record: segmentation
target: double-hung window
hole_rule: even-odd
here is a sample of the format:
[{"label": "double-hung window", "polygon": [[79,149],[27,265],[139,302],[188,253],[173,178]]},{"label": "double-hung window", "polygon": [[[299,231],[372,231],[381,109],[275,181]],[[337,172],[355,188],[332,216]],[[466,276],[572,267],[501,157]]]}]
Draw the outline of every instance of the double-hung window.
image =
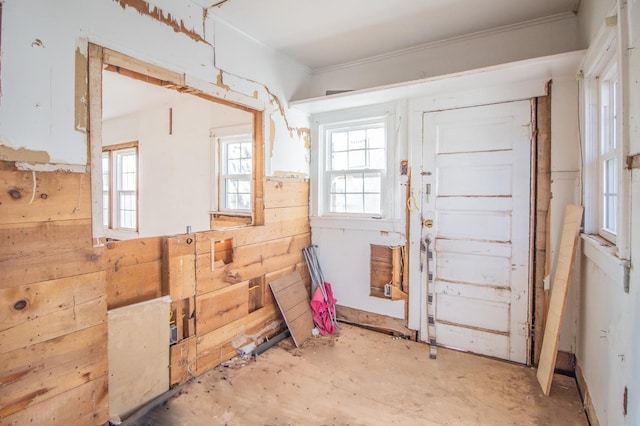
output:
[{"label": "double-hung window", "polygon": [[116,229],[132,231],[137,231],[138,227],[138,149],[137,142],[103,147],[102,161],[103,225],[105,229]]},{"label": "double-hung window", "polygon": [[615,244],[618,227],[618,208],[622,162],[622,149],[619,140],[618,99],[618,81],[615,62],[611,62],[598,78],[599,132],[598,166],[599,170],[599,201],[600,235]]},{"label": "double-hung window", "polygon": [[226,212],[251,212],[252,206],[252,180],[253,158],[253,140],[251,135],[234,136],[224,137],[219,139],[220,164],[219,185],[219,202],[220,210]]},{"label": "double-hung window", "polygon": [[386,151],[386,121],[382,119],[351,123],[344,125],[326,126],[324,135],[326,152],[325,185],[325,199],[326,213],[345,214],[363,214],[377,216],[381,216],[383,212],[383,190],[386,172],[386,164],[387,160]]}]

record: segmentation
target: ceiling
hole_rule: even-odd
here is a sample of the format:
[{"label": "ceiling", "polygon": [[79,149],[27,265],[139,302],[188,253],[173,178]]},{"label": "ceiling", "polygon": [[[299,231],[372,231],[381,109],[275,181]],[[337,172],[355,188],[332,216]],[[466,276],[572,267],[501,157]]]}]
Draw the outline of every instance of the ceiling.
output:
[{"label": "ceiling", "polygon": [[415,46],[498,27],[569,12],[576,12],[581,0],[321,0],[191,0],[234,27],[268,46],[313,69],[319,69],[375,56]]}]

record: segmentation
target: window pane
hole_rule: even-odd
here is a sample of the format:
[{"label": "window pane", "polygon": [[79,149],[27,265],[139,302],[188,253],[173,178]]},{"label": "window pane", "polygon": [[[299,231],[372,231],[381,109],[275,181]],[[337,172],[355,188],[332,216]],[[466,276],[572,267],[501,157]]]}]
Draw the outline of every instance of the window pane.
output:
[{"label": "window pane", "polygon": [[365,145],[366,139],[366,130],[357,130],[349,132],[349,150],[363,149],[367,146]]},{"label": "window pane", "polygon": [[226,192],[229,193],[236,193],[238,190],[238,181],[235,179],[226,179]]},{"label": "window pane", "polygon": [[363,204],[363,194],[351,194],[347,193],[345,199],[346,197],[346,212],[351,213],[364,213]]},{"label": "window pane", "polygon": [[364,177],[364,192],[369,193],[381,193],[381,176],[378,172],[378,174],[366,174]]},{"label": "window pane", "polygon": [[227,158],[232,159],[239,159],[241,156],[241,149],[240,144],[236,143],[228,143],[227,146]]},{"label": "window pane", "polygon": [[229,159],[227,163],[227,174],[237,174],[241,173],[241,160],[239,159]]},{"label": "window pane", "polygon": [[240,209],[249,210],[251,207],[251,202],[250,204],[251,199],[250,194],[240,194],[237,196],[238,204],[237,208]]},{"label": "window pane", "polygon": [[330,204],[331,204],[330,209],[330,211],[338,213],[344,213],[346,205],[345,204],[345,198],[344,194],[332,194]]},{"label": "window pane", "polygon": [[332,175],[331,180],[331,187],[330,191],[333,193],[344,193],[346,189],[346,185],[345,181],[346,179],[345,175],[340,174],[342,175]]},{"label": "window pane", "polygon": [[332,155],[331,164],[331,169],[334,170],[344,170],[348,169],[348,153],[346,152],[341,152],[337,153],[333,153]]},{"label": "window pane", "polygon": [[363,176],[359,174],[357,175],[347,175],[346,180],[346,192],[349,193],[363,193]]},{"label": "window pane", "polygon": [[604,163],[604,176],[603,185],[604,189],[603,194],[603,228],[608,231],[615,234],[616,230],[617,202],[618,183],[617,180],[617,165],[616,158],[609,158]]},{"label": "window pane", "polygon": [[370,159],[369,163],[369,167],[375,169],[385,169],[386,163],[386,157],[384,149],[374,149],[369,151]]},{"label": "window pane", "polygon": [[238,190],[237,188],[238,193],[249,194],[250,194],[251,190],[251,184],[250,180],[246,179],[240,179],[236,182],[238,182]]},{"label": "window pane", "polygon": [[248,159],[244,159],[240,160],[240,169],[239,173],[242,174],[251,174],[252,162],[250,158]]},{"label": "window pane", "polygon": [[369,142],[369,148],[385,148],[385,129],[382,127],[378,128],[368,129],[367,135]]},{"label": "window pane", "polygon": [[331,134],[331,148],[330,148],[332,152],[342,151],[346,151],[348,146],[347,145],[347,132],[335,132]]},{"label": "window pane", "polygon": [[381,207],[381,202],[380,194],[364,194],[364,212],[372,214],[380,214],[381,212],[380,205]]},{"label": "window pane", "polygon": [[353,169],[358,169],[366,167],[366,155],[365,157],[366,151],[364,150],[357,150],[355,151],[349,151],[349,160],[348,169],[352,170]]},{"label": "window pane", "polygon": [[229,209],[236,209],[238,208],[237,195],[236,193],[227,193],[226,198],[226,207]]},{"label": "window pane", "polygon": [[241,145],[241,158],[246,159],[251,159],[252,157],[252,144],[249,142],[243,142]]}]

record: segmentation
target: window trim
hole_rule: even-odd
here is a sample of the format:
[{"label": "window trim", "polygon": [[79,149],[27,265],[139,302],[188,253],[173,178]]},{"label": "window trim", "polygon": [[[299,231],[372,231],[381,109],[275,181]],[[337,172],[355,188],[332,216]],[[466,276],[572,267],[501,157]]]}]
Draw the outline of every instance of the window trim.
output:
[{"label": "window trim", "polygon": [[[109,216],[108,227],[104,228],[107,231],[113,231],[131,233],[138,233],[140,225],[139,220],[139,200],[140,194],[139,175],[139,146],[138,141],[110,145],[102,147],[102,155],[108,154],[109,162],[109,204],[108,208]],[[128,228],[115,225],[120,223],[115,219],[117,205],[116,198],[116,179],[117,167],[114,167],[116,163],[116,156],[118,152],[134,151],[136,159],[136,170],[135,195],[136,199],[135,206],[136,208],[135,217],[136,228]]]},{"label": "window trim", "polygon": [[[591,238],[603,238],[610,244],[612,255],[621,260],[628,259],[630,254],[630,218],[628,201],[631,181],[631,173],[625,162],[629,147],[629,140],[623,125],[626,116],[624,96],[625,92],[625,81],[623,73],[623,60],[617,26],[611,27],[603,25],[586,54],[581,67],[581,80],[579,90],[581,96],[580,114],[584,152],[582,161],[583,193],[583,203],[585,207],[584,233]],[[600,109],[600,76],[604,77],[611,66],[615,67],[618,85],[616,130],[618,139],[618,179],[616,226],[616,234],[614,239],[612,234],[602,230],[603,200],[601,156]],[[610,14],[617,13],[614,7]]]},{"label": "window trim", "polygon": [[[316,178],[311,180],[310,217],[320,217],[330,220],[396,220],[396,212],[394,208],[394,191],[396,156],[397,145],[393,130],[395,114],[395,105],[387,104],[348,110],[330,112],[318,115],[313,117],[312,139],[319,141],[312,148],[311,156],[313,172]],[[327,132],[336,129],[364,126],[380,122],[384,123],[386,140],[385,141],[385,149],[386,161],[381,184],[381,214],[331,212],[329,198],[330,179],[329,160],[330,151],[328,147]]]}]

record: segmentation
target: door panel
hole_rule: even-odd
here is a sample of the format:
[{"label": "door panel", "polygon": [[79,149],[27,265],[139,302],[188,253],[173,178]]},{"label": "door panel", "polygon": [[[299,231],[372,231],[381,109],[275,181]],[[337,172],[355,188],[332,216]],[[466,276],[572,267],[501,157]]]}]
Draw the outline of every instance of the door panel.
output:
[{"label": "door panel", "polygon": [[431,267],[435,290],[436,339],[439,344],[523,363],[528,362],[529,274],[530,159],[531,120],[529,101],[507,103],[427,113],[423,117],[423,192],[422,214],[424,219],[433,219],[433,226],[423,228],[423,237],[432,242],[433,260]]}]

